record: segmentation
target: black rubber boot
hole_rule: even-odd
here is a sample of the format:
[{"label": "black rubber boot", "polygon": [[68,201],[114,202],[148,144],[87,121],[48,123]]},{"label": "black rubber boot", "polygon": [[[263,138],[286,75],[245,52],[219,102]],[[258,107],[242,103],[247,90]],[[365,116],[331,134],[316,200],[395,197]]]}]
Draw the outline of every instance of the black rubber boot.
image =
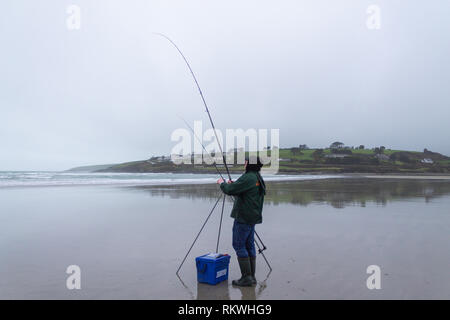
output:
[{"label": "black rubber boot", "polygon": [[232,284],[236,286],[240,286],[245,287],[252,286],[253,282],[252,283],[251,268],[250,261],[249,257],[243,258],[238,257],[238,261],[242,276],[239,280],[234,280],[233,279]]},{"label": "black rubber boot", "polygon": [[257,284],[257,281],[255,277],[256,260],[256,257],[249,257],[251,269],[252,283],[253,284]]}]

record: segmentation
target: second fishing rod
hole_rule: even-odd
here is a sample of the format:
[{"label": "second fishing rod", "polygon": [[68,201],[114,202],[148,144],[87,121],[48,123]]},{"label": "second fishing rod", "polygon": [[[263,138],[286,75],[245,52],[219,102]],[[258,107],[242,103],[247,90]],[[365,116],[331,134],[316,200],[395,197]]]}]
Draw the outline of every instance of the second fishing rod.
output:
[{"label": "second fishing rod", "polygon": [[[195,138],[199,143],[205,152],[206,155],[211,159],[214,166],[217,172],[222,179],[225,180],[217,165],[216,161],[215,161],[207,150],[200,138],[196,134],[194,129],[181,117],[180,117],[188,128],[190,129]],[[259,235],[255,230],[255,234],[257,238],[254,239],[255,243],[258,248],[258,253],[262,255],[271,272],[272,268],[265,255],[263,251],[267,249],[265,245]],[[225,195],[224,195],[220,221],[217,244],[216,252],[218,252],[221,228],[222,223],[224,206],[225,200]],[[204,226],[208,220],[216,205],[215,205],[213,209],[202,227],[202,228],[191,246],[191,247],[183,260],[183,264],[189,253],[199,236]],[[235,197],[230,196],[234,203],[236,201]],[[180,267],[177,272],[178,272],[181,267]],[[218,201],[221,198],[219,197]],[[260,243],[259,245],[258,240]]]}]

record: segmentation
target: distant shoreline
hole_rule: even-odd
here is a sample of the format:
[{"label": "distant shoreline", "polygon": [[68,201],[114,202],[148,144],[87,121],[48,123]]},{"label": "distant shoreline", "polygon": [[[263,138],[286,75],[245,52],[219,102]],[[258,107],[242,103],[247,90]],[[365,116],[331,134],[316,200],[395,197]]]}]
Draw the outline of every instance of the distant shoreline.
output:
[{"label": "distant shoreline", "polygon": [[[438,175],[447,176],[450,172],[450,157],[425,149],[421,152],[417,151],[393,150],[382,147],[367,149],[362,146],[355,148],[342,146],[333,148],[334,144],[328,148],[305,148],[302,144],[298,147],[278,149],[276,155],[279,161],[274,164],[279,174],[293,175],[312,174],[332,175],[339,174],[350,175],[357,174],[378,175],[427,175],[431,176]],[[204,163],[202,154],[191,154],[186,157],[181,164],[172,162],[172,156],[159,156],[148,159],[128,162],[112,165],[87,166],[70,169],[69,172],[79,172],[83,171],[105,173],[207,173],[212,174],[216,173],[216,169],[213,165]],[[243,165],[231,159],[228,163],[229,172],[238,174],[243,171]],[[249,152],[241,151],[237,151],[226,154],[237,160],[241,156],[248,156]],[[219,164],[219,170],[225,171],[224,165]],[[273,150],[267,150],[271,158]]]}]

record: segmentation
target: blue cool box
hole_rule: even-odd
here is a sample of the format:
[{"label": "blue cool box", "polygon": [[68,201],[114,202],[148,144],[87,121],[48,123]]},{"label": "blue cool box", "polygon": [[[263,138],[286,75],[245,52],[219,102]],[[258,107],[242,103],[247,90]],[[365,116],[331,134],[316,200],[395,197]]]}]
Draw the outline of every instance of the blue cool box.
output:
[{"label": "blue cool box", "polygon": [[198,282],[211,284],[214,285],[228,279],[229,264],[230,260],[230,255],[214,254],[207,254],[196,258],[197,274]]}]

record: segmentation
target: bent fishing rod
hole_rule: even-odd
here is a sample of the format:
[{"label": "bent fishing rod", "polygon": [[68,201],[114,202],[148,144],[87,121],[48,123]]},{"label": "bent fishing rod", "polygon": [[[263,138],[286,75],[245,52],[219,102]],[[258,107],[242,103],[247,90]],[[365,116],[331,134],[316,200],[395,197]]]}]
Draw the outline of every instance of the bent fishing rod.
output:
[{"label": "bent fishing rod", "polygon": [[230,180],[232,180],[231,177],[228,166],[226,162],[225,155],[224,153],[217,134],[215,126],[213,121],[207,104],[202,91],[195,75],[187,59],[179,48],[170,38],[165,35],[161,33],[153,33],[155,34],[163,37],[169,41],[176,49],[182,57],[186,64],[194,80],[197,87],[202,100],[209,119],[215,135],[217,143],[223,158],[225,169],[226,167],[227,174]]},{"label": "bent fishing rod", "polygon": [[[154,33],[154,34],[162,37],[169,41],[175,48],[181,56],[186,64],[191,74],[196,85],[200,95],[210,122],[220,151],[222,155],[224,165],[228,176],[230,181],[232,180],[231,176],[222,147],[218,138],[217,132],[207,104],[200,86],[196,77],[186,57],[175,43],[167,36],[161,33]],[[264,255],[263,251],[267,249],[255,230],[255,234],[256,234],[264,249],[261,249],[256,241],[254,242],[258,245],[259,253],[262,254],[265,260],[271,271],[273,270]],[[195,243],[201,231],[200,231],[191,247],[179,268],[177,269],[177,275],[187,256]],[[215,167],[222,179],[224,179],[218,168],[215,162],[214,163]],[[206,152],[206,149],[200,141],[200,142],[205,150]],[[217,204],[216,204],[210,214],[211,214]],[[225,201],[225,195],[223,200]],[[233,201],[235,199],[232,197]],[[223,212],[223,206],[222,209]]]}]

